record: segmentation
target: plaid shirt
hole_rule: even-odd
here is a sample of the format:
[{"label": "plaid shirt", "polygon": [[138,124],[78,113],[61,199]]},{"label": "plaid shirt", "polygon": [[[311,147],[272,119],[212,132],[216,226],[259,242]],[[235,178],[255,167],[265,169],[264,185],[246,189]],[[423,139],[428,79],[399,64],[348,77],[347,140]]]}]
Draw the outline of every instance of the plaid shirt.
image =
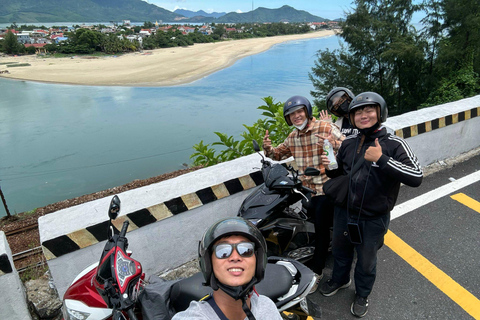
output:
[{"label": "plaid shirt", "polygon": [[265,155],[274,160],[283,160],[293,156],[300,172],[303,173],[307,167],[313,167],[319,169],[321,173],[319,176],[301,176],[300,178],[305,186],[317,191],[317,195],[324,195],[322,187],[324,182],[329,180],[325,173],[325,169],[321,162],[320,156],[323,154],[323,148],[316,144],[321,140],[315,134],[323,136],[327,136],[331,133],[333,137],[338,141],[336,151],[341,143],[341,133],[337,127],[326,121],[322,121],[312,118],[305,131],[300,131],[296,129],[288,135],[285,141],[276,147],[272,147]]}]

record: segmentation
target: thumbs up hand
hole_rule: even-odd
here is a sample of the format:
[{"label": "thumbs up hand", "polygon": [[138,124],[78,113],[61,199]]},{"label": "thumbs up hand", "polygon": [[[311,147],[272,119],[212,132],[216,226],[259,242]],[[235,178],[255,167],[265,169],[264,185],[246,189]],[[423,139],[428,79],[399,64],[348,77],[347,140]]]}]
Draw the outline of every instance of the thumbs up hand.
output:
[{"label": "thumbs up hand", "polygon": [[380,158],[382,155],[382,148],[378,140],[378,138],[376,138],[375,141],[375,146],[371,146],[366,150],[364,158],[365,158],[365,160],[373,162],[377,162]]}]

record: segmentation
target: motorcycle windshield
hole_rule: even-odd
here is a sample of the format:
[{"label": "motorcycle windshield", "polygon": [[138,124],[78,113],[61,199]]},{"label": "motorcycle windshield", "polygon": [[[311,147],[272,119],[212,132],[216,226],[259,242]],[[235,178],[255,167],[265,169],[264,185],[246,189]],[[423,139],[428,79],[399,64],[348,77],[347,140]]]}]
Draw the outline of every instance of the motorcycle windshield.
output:
[{"label": "motorcycle windshield", "polygon": [[274,164],[271,168],[264,179],[265,181],[265,185],[269,188],[273,187],[272,186],[278,178],[288,176],[289,173],[287,169],[283,166],[279,164]]}]

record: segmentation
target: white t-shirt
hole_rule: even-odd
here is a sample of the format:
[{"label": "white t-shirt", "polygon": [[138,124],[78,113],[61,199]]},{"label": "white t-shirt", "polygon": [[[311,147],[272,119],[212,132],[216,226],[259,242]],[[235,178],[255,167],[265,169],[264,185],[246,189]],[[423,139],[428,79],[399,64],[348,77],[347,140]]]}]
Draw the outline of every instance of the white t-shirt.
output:
[{"label": "white t-shirt", "polygon": [[[282,318],[276,306],[271,299],[265,296],[254,293],[251,298],[251,311],[257,320],[281,320]],[[197,320],[218,320],[220,319],[208,302],[204,301],[196,302],[198,301],[192,301],[187,310],[177,313],[171,320],[182,320],[186,319]]]}]

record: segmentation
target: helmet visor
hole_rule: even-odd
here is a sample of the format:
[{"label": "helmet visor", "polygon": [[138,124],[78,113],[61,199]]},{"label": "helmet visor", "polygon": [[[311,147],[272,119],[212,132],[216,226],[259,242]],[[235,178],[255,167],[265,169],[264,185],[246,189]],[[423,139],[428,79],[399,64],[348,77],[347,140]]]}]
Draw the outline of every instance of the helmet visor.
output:
[{"label": "helmet visor", "polygon": [[348,106],[350,102],[348,98],[350,98],[349,97],[346,92],[342,91],[340,91],[331,96],[330,98],[327,102],[327,108],[332,111],[330,112],[337,113],[344,113],[348,110]]},{"label": "helmet visor", "polygon": [[289,115],[294,112],[301,109],[305,108],[305,106],[304,105],[301,105],[294,107],[286,111],[287,112],[283,115],[285,116]]},{"label": "helmet visor", "polygon": [[236,250],[238,254],[242,257],[252,257],[254,253],[254,248],[255,246],[253,242],[241,242],[237,243],[222,243],[218,244],[213,247],[213,251],[218,259],[225,259],[229,258],[232,254],[234,249]]}]

